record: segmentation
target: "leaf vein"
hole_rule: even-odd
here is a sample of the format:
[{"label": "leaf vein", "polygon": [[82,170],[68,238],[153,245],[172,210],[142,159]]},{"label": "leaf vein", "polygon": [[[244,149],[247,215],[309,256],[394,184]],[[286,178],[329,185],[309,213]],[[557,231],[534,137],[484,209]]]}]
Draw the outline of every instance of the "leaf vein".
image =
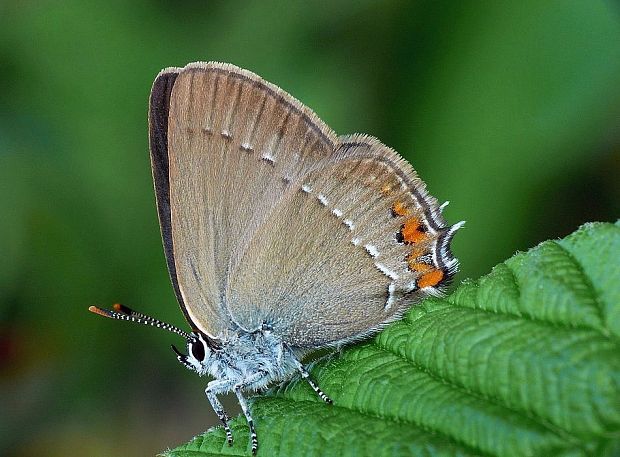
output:
[{"label": "leaf vein", "polygon": [[[389,415],[382,415],[368,411],[364,411],[358,408],[352,407],[345,407],[334,404],[329,406],[324,406],[333,409],[338,409],[354,413],[364,417],[368,417],[373,419],[386,420],[396,424],[401,424],[412,425],[423,431],[429,431],[450,441],[482,456],[494,457],[497,454],[492,454],[469,444],[441,430],[421,424],[415,421],[402,420],[400,418]],[[315,405],[319,402],[312,400],[306,400],[294,399],[283,396],[273,397],[279,400],[296,405],[300,403],[310,403]]]},{"label": "leaf vein", "polygon": [[492,406],[503,408],[512,413],[523,418],[531,421],[561,439],[572,443],[578,447],[579,443],[570,432],[555,424],[551,424],[545,419],[534,414],[530,411],[516,409],[513,407],[502,402],[501,398],[489,396],[483,393],[469,388],[451,379],[443,378],[422,365],[387,347],[382,346],[375,340],[371,344],[378,349],[389,353],[408,363],[414,368],[424,373],[437,382],[448,384],[452,388],[464,395],[473,397],[481,402],[485,402]]}]

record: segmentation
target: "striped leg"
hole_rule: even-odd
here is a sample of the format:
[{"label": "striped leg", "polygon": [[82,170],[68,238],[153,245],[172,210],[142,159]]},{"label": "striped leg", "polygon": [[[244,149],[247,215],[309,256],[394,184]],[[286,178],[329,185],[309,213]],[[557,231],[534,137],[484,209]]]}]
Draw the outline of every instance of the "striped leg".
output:
[{"label": "striped leg", "polygon": [[319,387],[310,376],[310,375],[301,362],[291,353],[292,359],[293,359],[297,369],[300,373],[303,379],[305,379],[321,399],[328,404],[333,404],[333,402]]},{"label": "striped leg", "polygon": [[251,447],[252,455],[256,455],[258,447],[258,440],[250,410],[241,390],[247,387],[251,388],[254,383],[258,382],[268,374],[266,372],[261,370],[254,373],[250,376],[234,386],[234,390],[237,397],[243,413],[246,418],[250,432],[251,442]]},{"label": "striped leg", "polygon": [[236,385],[234,389],[243,413],[246,418],[249,427],[251,439],[251,449],[252,455],[256,455],[258,446],[257,436],[254,425],[250,410],[245,399],[242,394],[241,389],[242,385]]},{"label": "striped leg", "polygon": [[233,437],[228,424],[229,419],[216,395],[218,393],[230,390],[230,381],[214,380],[209,382],[205,390],[205,393],[211,405],[219,419],[223,423],[226,434],[227,442],[231,447],[233,443]]}]

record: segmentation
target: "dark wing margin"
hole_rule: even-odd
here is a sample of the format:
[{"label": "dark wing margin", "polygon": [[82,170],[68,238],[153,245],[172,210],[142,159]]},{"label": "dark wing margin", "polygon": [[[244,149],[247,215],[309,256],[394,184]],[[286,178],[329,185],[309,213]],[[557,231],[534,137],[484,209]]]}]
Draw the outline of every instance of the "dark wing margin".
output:
[{"label": "dark wing margin", "polygon": [[175,81],[181,69],[177,68],[168,68],[159,73],[154,82],[152,87],[149,104],[149,137],[151,166],[162,238],[169,274],[177,300],[186,319],[193,329],[197,329],[188,315],[178,283],[174,257],[171,222],[168,149],[168,121],[170,98]]}]

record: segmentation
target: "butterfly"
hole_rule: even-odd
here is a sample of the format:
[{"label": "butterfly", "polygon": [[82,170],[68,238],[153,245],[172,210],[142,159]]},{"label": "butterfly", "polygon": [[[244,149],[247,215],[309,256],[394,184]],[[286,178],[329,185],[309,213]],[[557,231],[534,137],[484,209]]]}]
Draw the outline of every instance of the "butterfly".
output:
[{"label": "butterfly", "polygon": [[459,264],[450,251],[451,239],[464,222],[448,226],[442,215],[442,208],[408,162],[374,137],[362,134],[337,136],[317,115],[289,94],[251,72],[226,63],[200,62],[161,71],[155,79],[150,96],[149,123],[151,162],[160,224],[167,264],[177,300],[192,332],[188,332],[118,304],[110,310],[92,306],[90,310],[102,316],[160,327],[186,338],[187,354],[172,346],[180,363],[196,373],[213,377],[204,392],[224,427],[230,445],[233,441],[228,418],[217,395],[234,391],[249,425],[252,454],[258,451],[258,438],[244,392],[257,391],[298,373],[326,403],[333,403],[311,377],[300,360],[308,353],[323,347],[336,347],[368,337],[396,319],[424,296],[441,294],[456,272]]}]

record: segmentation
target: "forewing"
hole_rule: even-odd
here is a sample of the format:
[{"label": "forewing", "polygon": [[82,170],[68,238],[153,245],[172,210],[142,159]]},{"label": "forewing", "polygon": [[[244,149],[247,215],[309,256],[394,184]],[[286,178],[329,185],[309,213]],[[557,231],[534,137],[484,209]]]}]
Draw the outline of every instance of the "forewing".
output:
[{"label": "forewing", "polygon": [[238,263],[257,230],[263,226],[272,210],[300,177],[326,164],[334,153],[338,139],[312,112],[286,93],[251,73],[228,64],[201,63],[189,65],[178,72],[170,97],[168,117],[168,146],[171,249],[179,291],[190,320],[202,331],[213,337],[225,337],[226,329],[234,329],[235,324],[230,321],[225,297],[230,273]]},{"label": "forewing", "polygon": [[227,293],[227,305],[234,320],[250,330],[270,325],[292,347],[314,347],[348,341],[364,336],[398,317],[417,299],[427,294],[438,293],[456,271],[457,264],[449,250],[450,239],[458,226],[446,226],[435,199],[427,194],[424,184],[405,160],[375,139],[362,135],[341,138],[331,162],[300,177],[288,191],[255,235],[233,273]]}]

